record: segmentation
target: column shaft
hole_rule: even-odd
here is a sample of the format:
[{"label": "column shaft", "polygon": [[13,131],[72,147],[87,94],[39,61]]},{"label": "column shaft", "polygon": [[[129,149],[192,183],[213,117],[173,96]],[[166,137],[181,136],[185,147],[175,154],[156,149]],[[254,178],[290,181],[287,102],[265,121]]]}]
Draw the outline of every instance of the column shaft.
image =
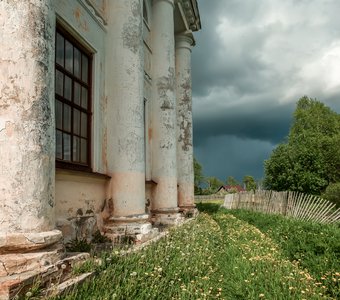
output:
[{"label": "column shaft", "polygon": [[110,2],[110,14],[108,27],[106,55],[107,69],[106,83],[108,98],[107,114],[108,138],[108,151],[109,171],[112,177],[110,190],[114,206],[114,217],[143,214],[145,213],[145,160],[144,133],[143,70],[143,53],[141,1],[137,0],[117,0]]},{"label": "column shaft", "polygon": [[54,92],[54,17],[50,0],[33,0],[29,1],[0,1],[0,105],[0,263],[0,278],[6,279],[0,288],[0,298],[7,295],[10,281],[6,282],[7,276],[33,270],[38,270],[59,260],[61,256],[62,246],[58,243],[63,235],[55,229],[55,159]]},{"label": "column shaft", "polygon": [[191,47],[194,41],[190,36],[180,35],[176,37],[176,81],[177,103],[177,155],[178,177],[178,197],[179,207],[185,209],[194,207],[194,182],[193,159],[192,126],[192,99],[191,68]]},{"label": "column shaft", "polygon": [[0,105],[0,233],[37,232],[53,230],[55,226],[54,206],[55,168],[54,85],[54,18],[51,9],[52,5],[49,0],[41,1],[1,1],[0,6],[1,23],[0,30],[1,41]]},{"label": "column shaft", "polygon": [[152,209],[155,211],[177,211],[177,181],[176,158],[176,111],[175,88],[174,29],[174,5],[173,0],[157,0],[153,2],[152,37],[153,80],[152,97],[152,179],[157,182],[153,196]]}]

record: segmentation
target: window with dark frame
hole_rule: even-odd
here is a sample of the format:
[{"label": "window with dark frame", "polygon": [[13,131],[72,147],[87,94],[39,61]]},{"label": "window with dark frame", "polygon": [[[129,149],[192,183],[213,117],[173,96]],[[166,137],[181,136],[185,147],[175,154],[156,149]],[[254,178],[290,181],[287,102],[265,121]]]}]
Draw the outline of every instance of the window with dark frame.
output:
[{"label": "window with dark frame", "polygon": [[55,99],[56,133],[56,163],[57,167],[91,171],[91,168],[91,104],[91,75],[92,55],[69,34],[63,29],[58,27],[56,33],[55,83]]}]

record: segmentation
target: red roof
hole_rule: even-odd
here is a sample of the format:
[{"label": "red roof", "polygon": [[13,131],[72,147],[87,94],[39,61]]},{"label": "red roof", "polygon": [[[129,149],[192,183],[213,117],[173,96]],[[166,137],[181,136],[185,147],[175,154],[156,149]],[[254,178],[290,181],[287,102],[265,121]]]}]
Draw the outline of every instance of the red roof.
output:
[{"label": "red roof", "polygon": [[221,190],[222,188],[227,191],[232,190],[237,190],[239,192],[245,191],[245,190],[242,186],[238,185],[233,185],[235,186],[229,185],[224,185],[226,186],[222,186],[218,189]]}]

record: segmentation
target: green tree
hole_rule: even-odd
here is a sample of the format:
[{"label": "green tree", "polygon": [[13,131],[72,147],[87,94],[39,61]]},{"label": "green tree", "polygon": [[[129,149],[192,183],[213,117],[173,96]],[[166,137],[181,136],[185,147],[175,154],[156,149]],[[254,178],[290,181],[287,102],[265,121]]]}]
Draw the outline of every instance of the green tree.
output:
[{"label": "green tree", "polygon": [[300,99],[297,104],[292,125],[286,142],[279,145],[273,152],[271,156],[265,163],[265,184],[267,188],[275,190],[286,190],[299,191],[314,194],[319,194],[325,190],[329,183],[340,181],[340,116],[322,103],[314,99],[309,98],[305,96]]},{"label": "green tree", "polygon": [[238,181],[232,176],[228,176],[227,181],[226,179],[226,184],[230,186],[235,186],[239,185]]},{"label": "green tree", "polygon": [[243,182],[245,186],[247,191],[253,191],[257,189],[255,188],[257,188],[255,179],[251,176],[249,175],[245,175],[243,179]]},{"label": "green tree", "polygon": [[203,173],[203,169],[200,163],[194,158],[193,162],[194,168],[194,191],[196,195],[198,195],[202,193],[201,183],[202,185],[205,181]]},{"label": "green tree", "polygon": [[340,182],[336,182],[338,183],[333,183],[329,184],[324,193],[322,196],[324,198],[336,204],[338,208],[339,206],[340,208]]},{"label": "green tree", "polygon": [[208,177],[207,180],[209,193],[211,194],[216,193],[219,188],[223,185],[223,182],[217,178],[215,177]]}]

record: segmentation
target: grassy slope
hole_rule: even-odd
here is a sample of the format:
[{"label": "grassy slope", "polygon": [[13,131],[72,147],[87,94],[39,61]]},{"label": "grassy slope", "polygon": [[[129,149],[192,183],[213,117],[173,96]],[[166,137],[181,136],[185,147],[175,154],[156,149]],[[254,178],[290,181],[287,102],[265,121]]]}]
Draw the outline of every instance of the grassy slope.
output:
[{"label": "grassy slope", "polygon": [[309,222],[304,222],[297,220],[285,218],[279,215],[270,215],[242,210],[238,210],[230,211],[224,210],[224,212],[231,213],[239,219],[247,222],[255,226],[277,243],[283,253],[290,261],[298,263],[301,269],[307,269],[317,281],[319,285],[326,287],[326,293],[340,300],[340,228],[333,225],[326,225]]},{"label": "grassy slope", "polygon": [[[319,285],[317,280],[307,271],[300,267],[302,263],[290,262],[288,253],[276,239],[281,234],[277,232],[273,234],[273,223],[268,222],[265,235],[259,229],[224,212],[217,212],[218,205],[203,204],[199,209],[208,211],[209,214],[202,213],[197,219],[172,231],[168,237],[139,252],[128,255],[123,255],[119,252],[112,253],[103,258],[100,265],[89,264],[87,268],[96,270],[98,274],[95,278],[60,299],[238,299],[326,299],[325,290],[322,286],[326,284],[326,290],[332,292],[333,287],[329,288],[329,281]],[[237,216],[245,218],[246,214]],[[328,243],[326,237],[323,243]]]}]

